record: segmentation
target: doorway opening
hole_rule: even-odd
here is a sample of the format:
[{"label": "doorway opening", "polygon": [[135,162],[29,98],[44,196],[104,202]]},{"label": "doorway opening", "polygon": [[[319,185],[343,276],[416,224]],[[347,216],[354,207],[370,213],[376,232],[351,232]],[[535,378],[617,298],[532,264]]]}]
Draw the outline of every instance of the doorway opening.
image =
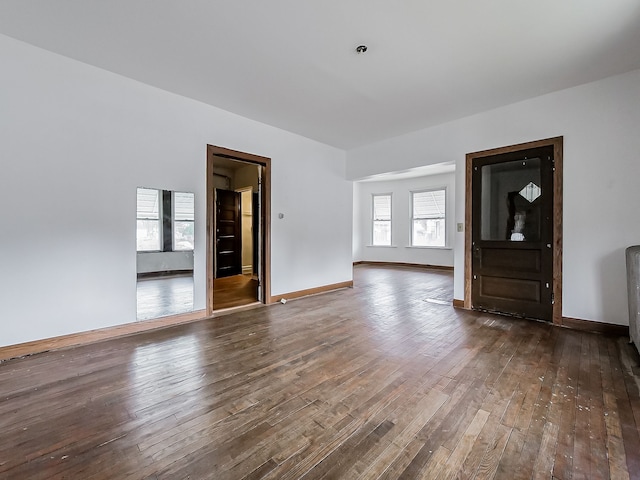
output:
[{"label": "doorway opening", "polygon": [[213,315],[217,311],[261,303],[270,303],[270,234],[269,229],[270,207],[270,162],[268,158],[215,146],[208,145],[207,150],[207,315]]},{"label": "doorway opening", "polygon": [[466,308],[562,323],[562,137],[548,139],[467,154],[466,158],[465,241],[465,281],[464,304]]}]

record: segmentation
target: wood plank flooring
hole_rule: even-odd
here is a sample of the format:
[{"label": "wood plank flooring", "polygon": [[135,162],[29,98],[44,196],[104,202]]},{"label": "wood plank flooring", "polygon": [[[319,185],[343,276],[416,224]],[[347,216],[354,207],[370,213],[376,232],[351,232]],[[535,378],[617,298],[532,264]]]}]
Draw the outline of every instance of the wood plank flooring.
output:
[{"label": "wood plank flooring", "polygon": [[214,280],[214,285],[213,308],[216,310],[234,307],[248,305],[258,301],[258,280],[249,275],[235,275]]},{"label": "wood plank flooring", "polygon": [[449,272],[360,266],[354,269],[355,288],[90,345],[0,363],[0,479],[339,479],[448,479],[452,478],[549,479],[640,478],[640,410],[638,354],[626,340],[554,327],[546,324],[459,310],[432,300],[452,300],[452,278]]},{"label": "wood plank flooring", "polygon": [[[137,320],[145,320],[186,313],[193,311],[193,275],[188,275],[170,276],[171,277],[145,278],[137,280]],[[214,280],[214,310],[247,305],[257,302],[258,281],[247,275],[238,275]]]},{"label": "wood plank flooring", "polygon": [[144,320],[185,313],[193,311],[193,275],[179,275],[175,276],[137,279],[137,320]]}]

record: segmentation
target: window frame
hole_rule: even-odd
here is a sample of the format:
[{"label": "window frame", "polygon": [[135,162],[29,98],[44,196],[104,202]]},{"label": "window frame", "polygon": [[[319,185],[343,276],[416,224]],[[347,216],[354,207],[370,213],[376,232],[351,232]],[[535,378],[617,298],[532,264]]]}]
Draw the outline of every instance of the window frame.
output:
[{"label": "window frame", "polygon": [[[410,246],[414,248],[448,248],[449,244],[448,225],[449,225],[448,214],[449,207],[448,204],[448,193],[446,185],[439,187],[433,187],[410,191]],[[436,220],[441,218],[444,222],[444,245],[416,245],[414,237],[414,225],[417,220]],[[440,192],[440,191],[444,192],[444,213],[442,217],[432,217],[416,218],[415,213],[415,195],[417,194],[435,192]]]},{"label": "window frame", "polygon": [[[371,193],[371,245],[377,247],[389,247],[393,245],[393,193]],[[376,197],[389,197],[389,219],[382,219],[376,218],[376,214],[375,201]],[[376,243],[375,238],[375,228],[376,222],[388,222],[389,226],[389,243]]]}]

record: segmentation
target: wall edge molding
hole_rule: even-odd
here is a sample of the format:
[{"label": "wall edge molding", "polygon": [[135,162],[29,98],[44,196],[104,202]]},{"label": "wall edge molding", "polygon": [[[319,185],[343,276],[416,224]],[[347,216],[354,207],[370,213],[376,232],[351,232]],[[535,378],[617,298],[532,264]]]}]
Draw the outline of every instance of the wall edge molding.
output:
[{"label": "wall edge molding", "polygon": [[[600,334],[608,336],[629,336],[629,325],[611,324],[592,320],[588,320],[562,316],[562,323],[545,322],[538,320],[541,323],[547,323],[552,326],[586,332]],[[465,308],[463,300],[455,299],[453,301],[453,307],[470,311],[474,311],[473,309]]]},{"label": "wall edge molding", "polygon": [[629,336],[629,325],[612,324],[590,320],[568,317],[563,316],[561,326],[566,328],[612,336]]},{"label": "wall edge molding", "polygon": [[415,268],[430,269],[439,270],[454,271],[454,266],[423,264],[399,262],[373,261],[357,261],[352,263],[354,266],[359,265],[387,266],[394,267],[404,267]]},{"label": "wall edge molding", "polygon": [[0,362],[12,359],[36,354],[94,343],[144,332],[192,322],[207,318],[203,309],[192,312],[119,325],[65,335],[0,347]]}]

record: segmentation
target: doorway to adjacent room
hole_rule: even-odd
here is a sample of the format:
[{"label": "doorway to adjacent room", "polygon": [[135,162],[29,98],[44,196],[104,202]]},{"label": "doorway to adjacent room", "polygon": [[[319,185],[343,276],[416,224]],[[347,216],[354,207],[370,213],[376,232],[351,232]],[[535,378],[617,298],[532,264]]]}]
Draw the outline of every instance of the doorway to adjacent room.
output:
[{"label": "doorway to adjacent room", "polygon": [[216,311],[259,303],[269,303],[270,291],[269,265],[270,261],[269,241],[270,195],[270,159],[254,155],[209,145],[207,153],[207,314],[211,315]]}]

